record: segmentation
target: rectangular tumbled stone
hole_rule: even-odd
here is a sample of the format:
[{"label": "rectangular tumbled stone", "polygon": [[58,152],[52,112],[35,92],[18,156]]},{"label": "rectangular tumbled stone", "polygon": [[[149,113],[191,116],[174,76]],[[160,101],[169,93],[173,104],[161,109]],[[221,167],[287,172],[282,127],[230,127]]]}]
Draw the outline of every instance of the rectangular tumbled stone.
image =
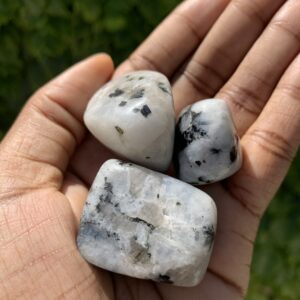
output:
[{"label": "rectangular tumbled stone", "polygon": [[164,282],[181,286],[192,286],[199,283],[206,271],[212,249],[216,226],[216,208],[213,200],[204,192],[188,184],[173,178],[130,163],[125,163],[118,160],[108,160],[100,169],[90,190],[82,215],[77,241],[80,252],[86,260],[95,265],[108,270],[134,277]]}]

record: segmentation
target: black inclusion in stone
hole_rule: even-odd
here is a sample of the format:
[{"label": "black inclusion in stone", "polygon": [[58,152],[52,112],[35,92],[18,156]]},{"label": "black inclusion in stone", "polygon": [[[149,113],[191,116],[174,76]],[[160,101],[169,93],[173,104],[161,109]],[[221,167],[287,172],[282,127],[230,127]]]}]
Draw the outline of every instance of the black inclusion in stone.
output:
[{"label": "black inclusion in stone", "polygon": [[169,91],[162,82],[159,82],[158,85],[159,89],[160,89],[165,93],[169,94]]},{"label": "black inclusion in stone", "polygon": [[195,228],[193,228],[194,233],[194,237],[195,241],[199,241],[200,237],[200,231]]},{"label": "black inclusion in stone", "polygon": [[209,248],[211,248],[214,240],[215,234],[214,226],[213,225],[209,225],[207,226],[203,226],[203,233],[205,237],[205,246],[209,246]]},{"label": "black inclusion in stone", "polygon": [[176,125],[175,130],[174,150],[173,153],[173,160],[175,173],[179,174],[179,163],[178,156],[181,151],[185,149],[188,144],[180,130],[181,117],[180,117]]},{"label": "black inclusion in stone", "polygon": [[126,105],[128,103],[125,101],[121,101],[119,104],[120,107],[122,107]]},{"label": "black inclusion in stone", "polygon": [[125,166],[123,165],[128,166],[132,166],[132,163],[121,161],[119,161],[119,165],[121,166]]},{"label": "black inclusion in stone", "polygon": [[215,148],[211,148],[210,151],[212,154],[218,154],[223,150]]},{"label": "black inclusion in stone", "polygon": [[121,240],[120,239],[119,235],[115,232],[114,232],[110,235],[117,241]]},{"label": "black inclusion in stone", "polygon": [[106,176],[105,179],[104,190],[110,193],[112,193],[113,186],[112,185],[110,182],[109,183]]},{"label": "black inclusion in stone", "polygon": [[[208,124],[201,119],[201,112],[196,113],[192,111],[192,107],[189,107],[180,117],[176,125],[175,130],[175,134],[174,153],[173,157],[174,167],[177,174],[179,171],[179,166],[178,157],[179,153],[189,146],[193,141],[198,140],[203,138],[207,138],[208,134],[205,126]],[[202,165],[200,161],[195,162],[198,166]],[[184,125],[184,130],[181,129]],[[191,168],[193,167],[191,163]]]},{"label": "black inclusion in stone", "polygon": [[101,202],[96,205],[96,209],[97,213],[100,213],[101,211]]},{"label": "black inclusion in stone", "polygon": [[115,126],[116,131],[121,135],[125,134],[124,133],[124,130],[118,126]]},{"label": "black inclusion in stone", "polygon": [[113,191],[113,187],[112,183],[110,183],[107,179],[107,177],[105,177],[104,180],[105,180],[104,185],[104,193],[100,195],[99,200],[103,202],[112,204]]},{"label": "black inclusion in stone", "polygon": [[234,163],[236,161],[237,157],[237,148],[238,147],[234,146],[231,148],[230,155],[230,159],[231,163]]},{"label": "black inclusion in stone", "polygon": [[189,143],[188,140],[186,140],[184,133],[182,133],[180,129],[181,117],[178,121],[178,122],[175,129],[175,147],[176,152],[179,152],[185,149]]},{"label": "black inclusion in stone", "polygon": [[122,90],[117,88],[113,93],[109,94],[109,96],[110,98],[119,96],[123,94],[125,92]]},{"label": "black inclusion in stone", "polygon": [[145,159],[150,159],[151,157],[150,156],[146,156]]},{"label": "black inclusion in stone", "polygon": [[131,220],[130,221],[143,224],[150,228],[150,229],[152,232],[155,228],[156,227],[152,224],[147,222],[146,221],[136,217],[136,218],[127,217]]},{"label": "black inclusion in stone", "polygon": [[203,177],[198,177],[198,180],[199,182],[208,183],[206,184],[210,183],[210,180],[208,180]]},{"label": "black inclusion in stone", "polygon": [[[176,137],[177,148],[176,150],[180,151],[187,147],[190,144],[195,140],[207,137],[207,130],[206,130],[201,126],[207,125],[206,123],[201,120],[201,112],[197,113],[193,112],[190,107],[179,119],[176,128],[175,135],[176,133],[175,139]],[[183,131],[179,130],[182,123],[184,124],[189,123],[189,126]]]},{"label": "black inclusion in stone", "polygon": [[199,166],[200,167],[202,163],[198,160],[199,161],[195,161],[195,164]]},{"label": "black inclusion in stone", "polygon": [[173,282],[170,278],[170,276],[166,275],[159,274],[158,279],[156,279],[160,282],[164,283],[173,284]]},{"label": "black inclusion in stone", "polygon": [[199,137],[203,137],[207,136],[207,131],[197,125],[192,125],[192,132],[194,137],[196,137],[198,135]]},{"label": "black inclusion in stone", "polygon": [[142,98],[144,95],[144,89],[140,89],[136,91],[130,96],[130,99]]},{"label": "black inclusion in stone", "polygon": [[208,136],[207,135],[207,131],[202,127],[209,125],[206,121],[203,120],[202,113],[201,111],[196,113],[197,112],[190,111],[192,128],[193,135],[193,139],[197,139]]},{"label": "black inclusion in stone", "polygon": [[151,111],[148,105],[144,105],[141,110],[141,113],[146,119],[148,115],[151,114]]},{"label": "black inclusion in stone", "polygon": [[198,177],[198,181],[201,182],[205,182],[205,179],[202,177]]}]

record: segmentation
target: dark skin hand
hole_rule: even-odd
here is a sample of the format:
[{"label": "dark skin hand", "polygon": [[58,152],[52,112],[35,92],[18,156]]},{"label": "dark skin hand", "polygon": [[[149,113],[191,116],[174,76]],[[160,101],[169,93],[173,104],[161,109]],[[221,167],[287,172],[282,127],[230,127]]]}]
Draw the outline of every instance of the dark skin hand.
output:
[{"label": "dark skin hand", "polygon": [[200,99],[215,97],[224,98],[230,106],[240,136],[243,149],[244,161],[242,168],[236,175],[222,182],[210,185],[204,189],[215,199],[218,209],[218,228],[212,258],[205,278],[198,286],[191,288],[181,288],[149,281],[134,279],[94,268],[81,257],[76,247],[76,234],[81,210],[90,185],[98,169],[103,162],[114,155],[87,134],[82,121],[83,112],[89,99],[96,90],[113,75],[113,64],[107,55],[96,55],[76,65],[37,91],[28,102],[0,146],[0,299],[51,299],[55,298],[78,299],[169,299],[175,300],[190,299],[227,300],[243,299],[247,290],[253,245],[261,217],[281,183],[298,149],[300,140],[300,2],[296,0],[285,1],[281,0],[187,0],[172,13],[154,32],[116,71],[115,77],[132,70],[147,69],[157,70],[167,75],[172,82],[177,114],[185,106]]}]

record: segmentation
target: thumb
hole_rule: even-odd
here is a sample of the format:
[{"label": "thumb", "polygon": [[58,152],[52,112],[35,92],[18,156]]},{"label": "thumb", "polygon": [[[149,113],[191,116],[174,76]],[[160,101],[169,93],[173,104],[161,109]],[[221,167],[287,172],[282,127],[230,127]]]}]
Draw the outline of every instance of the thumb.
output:
[{"label": "thumb", "polygon": [[0,163],[1,177],[5,179],[8,185],[16,188],[37,188],[53,186],[59,188],[62,182],[63,174],[76,147],[81,141],[85,132],[82,120],[84,110],[88,101],[95,91],[111,77],[113,70],[113,64],[111,58],[105,54],[99,54],[88,58],[72,67],[37,91],[26,104],[16,121],[0,145]]}]

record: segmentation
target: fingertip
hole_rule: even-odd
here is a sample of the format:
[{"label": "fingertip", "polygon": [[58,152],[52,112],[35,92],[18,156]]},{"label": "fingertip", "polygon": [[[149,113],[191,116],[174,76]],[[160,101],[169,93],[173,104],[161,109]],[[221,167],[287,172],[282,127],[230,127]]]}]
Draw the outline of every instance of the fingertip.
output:
[{"label": "fingertip", "polygon": [[39,90],[39,94],[46,94],[51,99],[63,107],[79,120],[82,121],[83,113],[89,100],[96,91],[109,80],[110,80],[114,71],[114,64],[112,59],[107,53],[98,53],[90,56],[72,66]]},{"label": "fingertip", "polygon": [[111,56],[109,54],[105,53],[100,53],[95,55],[98,60],[104,65],[106,66],[108,71],[110,71],[111,74],[114,70],[114,63]]},{"label": "fingertip", "polygon": [[97,68],[97,71],[102,74],[107,76],[103,76],[106,77],[106,81],[111,77],[114,71],[114,63],[110,55],[106,53],[99,53],[92,55],[85,60],[86,65],[87,64],[90,64],[92,68]]}]

